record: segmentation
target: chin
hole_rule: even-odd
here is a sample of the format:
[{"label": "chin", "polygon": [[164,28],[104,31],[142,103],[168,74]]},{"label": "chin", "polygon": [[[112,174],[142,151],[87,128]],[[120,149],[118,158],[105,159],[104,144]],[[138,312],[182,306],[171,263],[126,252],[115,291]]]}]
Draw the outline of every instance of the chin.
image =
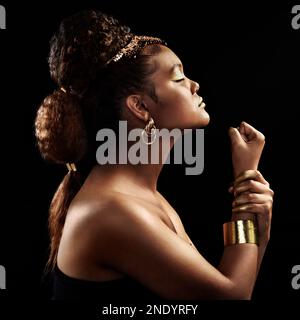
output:
[{"label": "chin", "polygon": [[207,126],[210,122],[210,117],[207,113],[207,116],[203,122],[202,126]]},{"label": "chin", "polygon": [[205,127],[209,124],[210,120],[210,117],[208,113],[204,110],[203,115],[202,113],[201,117],[198,122],[198,127],[203,128],[201,127]]}]

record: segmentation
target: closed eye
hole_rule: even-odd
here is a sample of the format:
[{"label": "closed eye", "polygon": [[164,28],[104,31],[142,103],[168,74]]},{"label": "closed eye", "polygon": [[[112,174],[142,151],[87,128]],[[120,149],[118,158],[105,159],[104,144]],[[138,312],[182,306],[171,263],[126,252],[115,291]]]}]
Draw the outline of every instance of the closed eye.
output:
[{"label": "closed eye", "polygon": [[185,80],[185,78],[181,78],[183,79],[174,80],[174,82],[181,82]]}]

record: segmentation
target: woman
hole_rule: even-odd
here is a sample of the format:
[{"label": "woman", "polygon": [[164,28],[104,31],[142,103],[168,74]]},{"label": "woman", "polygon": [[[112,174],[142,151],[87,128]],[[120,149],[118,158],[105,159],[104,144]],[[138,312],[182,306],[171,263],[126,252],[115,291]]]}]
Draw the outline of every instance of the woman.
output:
[{"label": "woman", "polygon": [[54,299],[131,299],[146,300],[159,298],[172,299],[250,299],[263,255],[269,239],[273,192],[257,168],[264,144],[264,136],[245,122],[237,129],[231,128],[229,132],[232,144],[232,157],[235,181],[230,191],[234,194],[232,221],[224,225],[225,248],[219,267],[215,268],[204,259],[190,240],[178,215],[168,202],[157,190],[156,185],[166,154],[160,154],[163,160],[157,164],[98,164],[95,159],[97,147],[96,134],[101,128],[109,128],[117,132],[119,121],[127,121],[128,130],[141,127],[144,142],[149,149],[157,129],[168,129],[203,128],[210,122],[202,97],[198,95],[199,85],[185,76],[180,59],[166,45],[161,39],[134,35],[114,18],[97,11],[84,11],[65,19],[52,39],[49,59],[50,73],[59,88],[44,100],[38,111],[36,119],[36,136],[42,156],[48,160],[67,165],[68,171],[52,200],[49,221],[51,241],[51,249],[48,266],[54,272]]}]

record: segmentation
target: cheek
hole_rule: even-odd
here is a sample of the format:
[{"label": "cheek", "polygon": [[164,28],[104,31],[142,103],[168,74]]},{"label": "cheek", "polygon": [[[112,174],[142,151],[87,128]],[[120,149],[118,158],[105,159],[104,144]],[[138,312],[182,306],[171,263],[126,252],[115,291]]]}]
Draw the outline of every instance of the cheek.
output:
[{"label": "cheek", "polygon": [[190,123],[190,119],[194,117],[194,113],[192,109],[192,104],[187,101],[186,97],[178,95],[176,96],[174,95],[173,97],[166,100],[162,100],[158,105],[156,115],[157,123],[158,127],[163,128],[172,129],[177,127],[181,127],[182,124]]},{"label": "cheek", "polygon": [[165,85],[167,86],[160,86],[156,93],[159,101],[155,108],[153,115],[155,117],[157,126],[161,128],[168,128],[170,129],[181,126],[181,124],[189,123],[194,116],[194,106],[195,100],[188,88],[179,85],[176,87],[172,86]]},{"label": "cheek", "polygon": [[189,105],[193,102],[193,98],[189,89],[182,86],[175,87],[173,86],[167,86],[164,88],[162,88],[158,94],[159,101],[161,105],[162,108],[183,109],[188,105]]}]

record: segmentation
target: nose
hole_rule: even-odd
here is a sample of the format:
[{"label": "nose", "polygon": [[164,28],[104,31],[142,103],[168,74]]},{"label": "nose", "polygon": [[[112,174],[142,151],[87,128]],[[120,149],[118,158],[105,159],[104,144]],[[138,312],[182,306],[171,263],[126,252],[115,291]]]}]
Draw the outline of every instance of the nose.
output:
[{"label": "nose", "polygon": [[200,85],[196,82],[192,80],[191,81],[191,91],[193,95],[197,93],[199,90],[200,89]]}]

